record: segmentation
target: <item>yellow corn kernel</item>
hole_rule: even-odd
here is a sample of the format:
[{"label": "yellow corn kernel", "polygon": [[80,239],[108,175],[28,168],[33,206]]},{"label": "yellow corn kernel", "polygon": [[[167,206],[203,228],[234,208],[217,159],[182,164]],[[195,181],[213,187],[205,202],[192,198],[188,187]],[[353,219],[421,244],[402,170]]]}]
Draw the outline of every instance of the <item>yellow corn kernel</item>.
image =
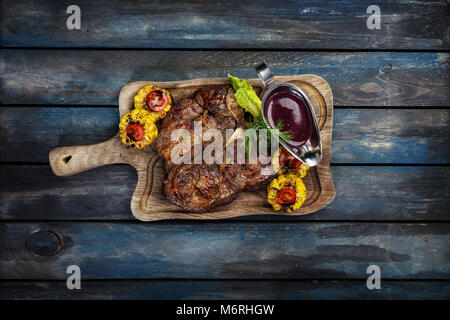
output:
[{"label": "yellow corn kernel", "polygon": [[[148,145],[150,145],[158,135],[158,131],[156,126],[152,120],[152,118],[146,110],[142,109],[133,109],[132,111],[122,116],[121,120],[119,124],[119,131],[120,137],[123,143],[127,145],[131,145],[138,149],[141,149]],[[141,125],[144,129],[144,136],[142,140],[136,141],[129,137],[126,132],[127,126],[132,123],[136,123]]]},{"label": "yellow corn kernel", "polygon": [[[291,213],[297,210],[302,206],[306,199],[307,191],[306,193],[306,188],[302,180],[298,175],[294,173],[288,174],[281,174],[276,178],[272,180],[267,189],[268,197],[268,203],[272,205],[273,209],[276,211],[282,210]],[[276,201],[278,194],[278,192],[285,188],[290,188],[294,190],[296,194],[296,202],[290,205],[281,205]]]},{"label": "yellow corn kernel", "polygon": [[[150,118],[155,122],[160,119],[164,118],[171,107],[172,99],[168,91],[157,86],[147,85],[139,90],[137,94],[134,98],[134,105],[136,109],[144,109],[150,114]],[[147,95],[154,90],[159,90],[163,92],[168,96],[169,102],[167,106],[162,111],[156,112],[150,109],[147,104]]]}]

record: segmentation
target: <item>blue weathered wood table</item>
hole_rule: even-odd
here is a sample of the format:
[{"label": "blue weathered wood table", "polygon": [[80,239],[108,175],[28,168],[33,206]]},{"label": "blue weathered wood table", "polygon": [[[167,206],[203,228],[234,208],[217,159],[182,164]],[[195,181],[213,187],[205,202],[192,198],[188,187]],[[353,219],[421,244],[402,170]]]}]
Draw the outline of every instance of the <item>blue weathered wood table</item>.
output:
[{"label": "blue weathered wood table", "polygon": [[[298,299],[433,299],[450,297],[449,130],[450,108],[450,6],[448,1],[288,1],[281,3],[274,1],[161,2],[143,1],[75,1],[81,11],[81,30],[67,30],[67,4],[59,1],[15,1],[1,1],[0,20],[0,299],[156,298],[161,299],[197,298]],[[337,194],[335,200],[321,211],[301,217],[260,215],[221,221],[168,221],[144,224],[134,219],[128,206],[137,178],[133,168],[122,165],[107,166],[64,179],[52,175],[47,154],[54,146],[97,143],[115,135],[118,122],[117,97],[122,86],[129,82],[143,80],[171,81],[207,77],[225,77],[228,72],[240,77],[255,77],[253,66],[264,59],[276,75],[311,73],[325,78],[332,87],[335,105],[331,167]],[[82,290],[66,289],[67,266],[79,265],[82,273]],[[366,288],[367,266],[378,265],[381,271],[381,290]],[[378,5],[381,12],[380,29],[368,29],[368,5]]]}]

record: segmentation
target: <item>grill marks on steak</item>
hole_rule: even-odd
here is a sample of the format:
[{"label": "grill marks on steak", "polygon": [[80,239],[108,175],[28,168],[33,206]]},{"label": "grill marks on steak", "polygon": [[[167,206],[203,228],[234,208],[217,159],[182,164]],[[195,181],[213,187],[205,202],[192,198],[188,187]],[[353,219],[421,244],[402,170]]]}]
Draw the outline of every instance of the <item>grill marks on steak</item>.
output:
[{"label": "grill marks on steak", "polygon": [[[173,130],[180,129],[185,129],[189,131],[191,136],[191,148],[194,148],[194,121],[201,121],[204,132],[209,129],[216,129],[221,130],[224,144],[226,140],[225,133],[226,129],[236,129],[239,123],[243,123],[243,111],[235,102],[233,88],[226,86],[209,89],[199,89],[189,98],[183,99],[172,108],[162,122],[162,127],[156,140],[155,145],[161,157],[163,157],[171,165],[171,155],[172,149],[179,143],[170,141]],[[200,143],[202,143],[202,151],[210,142],[202,142],[200,137]],[[233,114],[228,110],[233,109]],[[194,155],[193,149],[190,155]]]},{"label": "grill marks on steak", "polygon": [[172,142],[171,135],[174,130],[181,129],[189,130],[191,134],[191,142],[195,141],[193,133],[194,127],[194,121],[199,119],[203,112],[203,108],[193,100],[189,99],[184,99],[170,109],[167,116],[163,119],[161,129],[159,130],[159,134],[154,143],[159,154],[163,158],[169,163],[171,163],[171,154],[172,150],[179,142]]},{"label": "grill marks on steak", "polygon": [[271,176],[261,176],[261,165],[257,164],[232,164],[230,165],[186,164],[184,165],[171,165],[168,169],[167,179],[164,181],[163,190],[169,201],[190,212],[205,212],[210,210],[215,207],[226,204],[234,200],[237,195],[240,191],[252,190],[265,185],[270,180]]},{"label": "grill marks on steak", "polygon": [[[194,148],[193,141],[194,121],[202,121],[203,132],[210,128],[215,128],[222,131],[224,144],[226,142],[225,129],[236,129],[243,120],[243,112],[234,99],[234,92],[232,88],[227,86],[218,87],[198,90],[189,99],[184,99],[175,105],[163,121],[159,136],[155,142],[158,152],[166,161],[167,178],[163,185],[163,190],[169,201],[191,212],[204,212],[234,200],[239,191],[250,190],[264,185],[270,180],[271,176],[265,176],[261,175],[262,164],[188,164],[176,165],[171,162],[170,157],[173,148],[178,142],[171,142],[171,134],[173,130],[182,128],[188,130],[191,134],[191,148]],[[203,142],[202,151],[210,142]]]},{"label": "grill marks on steak", "polygon": [[220,169],[218,165],[212,165],[202,164],[198,165],[192,164],[186,164],[184,165],[172,165],[169,169],[167,179],[164,183],[163,190],[169,201],[179,206],[188,211],[192,211],[196,212],[205,211],[218,204],[217,200],[221,199],[223,203],[232,200],[233,194],[229,193],[226,197],[221,195],[221,189],[228,190],[221,182],[222,178],[220,173]]}]

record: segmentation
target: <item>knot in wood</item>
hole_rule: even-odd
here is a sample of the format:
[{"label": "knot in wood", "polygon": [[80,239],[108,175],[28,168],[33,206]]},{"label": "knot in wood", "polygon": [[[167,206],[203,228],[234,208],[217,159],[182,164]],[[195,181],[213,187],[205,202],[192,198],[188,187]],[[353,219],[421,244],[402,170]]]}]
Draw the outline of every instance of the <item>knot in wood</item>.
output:
[{"label": "knot in wood", "polygon": [[26,248],[30,251],[36,255],[45,257],[49,257],[54,256],[60,252],[62,248],[62,241],[59,235],[53,231],[45,230],[40,230],[32,233],[30,235],[26,241]]}]

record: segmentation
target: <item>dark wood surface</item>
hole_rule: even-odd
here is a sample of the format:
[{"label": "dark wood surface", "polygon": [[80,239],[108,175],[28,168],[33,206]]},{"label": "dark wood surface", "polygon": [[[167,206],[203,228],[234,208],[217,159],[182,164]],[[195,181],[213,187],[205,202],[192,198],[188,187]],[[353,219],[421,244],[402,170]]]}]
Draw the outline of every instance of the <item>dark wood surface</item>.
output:
[{"label": "dark wood surface", "polygon": [[[369,1],[288,1],[282,6],[269,0],[250,4],[241,1],[195,2],[159,2],[157,11],[152,1],[78,1],[82,14],[82,30],[66,30],[67,4],[51,1],[1,1],[0,29],[0,299],[199,299],[394,299],[450,299],[449,148],[450,69],[449,4],[445,1],[394,1],[380,3],[382,18],[380,30],[368,30],[365,25]],[[210,222],[182,220],[142,223],[133,218],[128,205],[138,177],[134,169],[124,165],[104,167],[66,178],[54,177],[48,163],[48,151],[55,146],[97,143],[116,134],[118,119],[117,101],[120,88],[128,82],[143,80],[165,81],[226,76],[227,72],[242,77],[255,77],[253,66],[264,59],[276,75],[314,73],[329,81],[335,98],[331,166],[337,196],[330,205],[316,213],[302,217],[258,215],[228,220]],[[66,290],[66,267],[78,263],[82,272],[82,290]],[[381,266],[382,290],[366,289],[367,267],[373,263]],[[160,12],[170,12],[171,20]]]},{"label": "dark wood surface", "polygon": [[241,77],[255,78],[254,61],[266,61],[275,75],[316,74],[327,80],[332,88],[335,106],[400,106],[404,107],[419,106],[429,107],[440,106],[449,106],[450,94],[448,89],[450,54],[441,52],[329,52],[263,51],[206,51],[114,50],[70,50],[2,49],[0,53],[3,62],[0,66],[0,73],[3,79],[0,91],[0,98],[3,104],[65,104],[88,105],[116,105],[120,89],[127,83],[135,81],[171,81],[201,78],[226,77],[228,73]]},{"label": "dark wood surface", "polygon": [[[332,165],[331,169],[336,191],[336,197],[331,204],[317,213],[300,217],[286,216],[255,216],[238,218],[241,220],[261,220],[265,221],[284,220],[323,220],[350,221],[354,220],[399,221],[417,220],[428,221],[448,221],[450,217],[448,213],[448,185],[443,184],[450,174],[449,166],[382,166]],[[0,207],[0,220],[134,220],[129,207],[129,202],[137,181],[136,171],[130,166],[118,165],[95,169],[72,177],[62,178],[54,176],[48,165],[15,165],[0,165],[0,176],[3,183],[0,187],[1,200]]]},{"label": "dark wood surface", "polygon": [[49,0],[39,1],[3,1],[2,11],[5,18],[2,24],[2,46],[75,47],[142,48],[230,48],[317,49],[419,49],[424,50],[449,49],[448,19],[448,7],[446,1],[414,1],[410,0],[383,2],[381,8],[383,28],[374,31],[366,28],[366,21],[369,16],[366,12],[368,6],[377,3],[370,0],[329,2],[325,0],[313,1],[285,1],[281,3],[268,0],[254,2],[222,0],[212,3],[201,1],[136,1],[128,2],[119,0],[109,1],[78,0],[77,4],[81,9],[83,22],[81,30],[69,34],[65,25],[67,4]]},{"label": "dark wood surface", "polygon": [[[0,229],[3,239],[0,245],[2,256],[0,263],[0,277],[4,279],[17,279],[62,280],[67,278],[66,267],[76,263],[83,271],[83,279],[179,278],[184,279],[342,279],[365,278],[367,266],[371,264],[380,265],[384,279],[441,279],[446,277],[450,258],[447,252],[450,239],[448,225],[439,223],[350,223],[307,222],[303,223],[225,222],[215,222],[175,224],[169,223],[119,222],[13,222],[1,224]],[[36,230],[45,230],[44,235],[34,236]],[[60,245],[61,249],[56,255],[52,254]],[[48,230],[52,231],[53,235],[49,235]]]},{"label": "dark wood surface", "polygon": [[297,300],[313,300],[324,299],[328,300],[347,299],[368,299],[372,300],[399,299],[448,299],[449,282],[424,280],[416,281],[402,281],[384,280],[382,286],[383,290],[367,290],[364,280],[335,280],[331,281],[323,280],[290,280],[286,281],[236,280],[219,281],[211,280],[206,281],[200,280],[142,280],[84,281],[81,290],[67,290],[66,281],[0,281],[0,299],[20,299],[25,296],[30,299],[51,299],[56,296],[62,299],[131,299],[135,300],[148,299],[187,299],[191,300],[201,299],[205,300],[214,299],[251,299],[255,300],[272,299]]},{"label": "dark wood surface", "polygon": [[[413,110],[409,109],[344,109],[334,109],[334,116],[331,159],[331,163],[406,164],[446,164],[450,156],[450,138],[448,134],[450,118],[450,113],[448,109]],[[48,153],[54,146],[61,145],[94,144],[108,139],[116,133],[119,114],[117,107],[74,107],[8,106],[0,109],[0,161],[13,162],[48,162]],[[25,125],[29,130],[23,131]]]}]

